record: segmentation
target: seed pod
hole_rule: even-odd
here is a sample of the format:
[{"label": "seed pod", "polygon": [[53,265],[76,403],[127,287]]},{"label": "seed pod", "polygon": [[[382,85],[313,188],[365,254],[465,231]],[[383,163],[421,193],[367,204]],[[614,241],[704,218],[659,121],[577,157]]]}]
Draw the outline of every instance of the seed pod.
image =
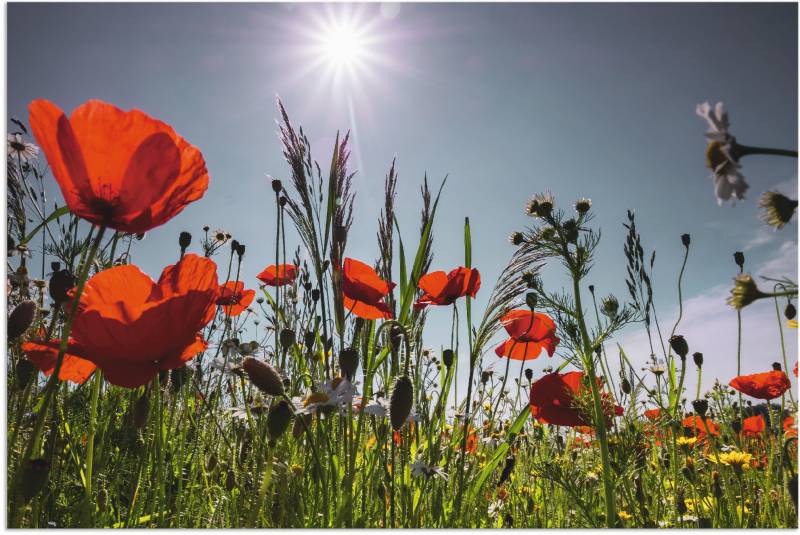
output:
[{"label": "seed pod", "polygon": [[489,380],[492,374],[490,371],[483,371],[481,374],[481,383],[485,385]]},{"label": "seed pod", "polygon": [[26,332],[33,322],[35,318],[37,307],[35,302],[31,300],[26,300],[16,306],[9,316],[7,326],[8,339],[12,340],[17,338]]},{"label": "seed pod", "polygon": [[354,377],[359,365],[359,355],[357,350],[352,348],[342,349],[339,358],[339,364],[342,372],[350,381]]},{"label": "seed pod", "polygon": [[242,367],[247,374],[251,382],[264,393],[274,396],[279,396],[283,394],[284,390],[282,379],[276,369],[267,363],[256,359],[252,357],[247,357],[243,360]]},{"label": "seed pod", "polygon": [[797,313],[796,308],[792,303],[788,303],[785,308],[784,313],[786,319],[790,320],[795,318]]},{"label": "seed pod", "polygon": [[44,488],[49,477],[50,464],[47,460],[40,458],[28,460],[23,469],[21,495],[25,504],[41,492]]},{"label": "seed pod", "polygon": [[632,387],[630,383],[627,378],[623,378],[621,383],[621,387],[622,391],[626,394],[630,394],[632,390]]},{"label": "seed pod", "polygon": [[742,269],[745,261],[745,258],[743,252],[739,251],[738,251],[733,254],[736,265]]},{"label": "seed pod", "polygon": [[705,399],[697,399],[692,402],[693,408],[697,415],[704,419],[706,415],[708,408],[708,401]]},{"label": "seed pod", "polygon": [[776,362],[774,362],[773,361],[772,366],[773,371],[782,371],[782,367],[780,363]]},{"label": "seed pod", "polygon": [[21,359],[16,368],[16,382],[17,386],[20,390],[24,390],[28,385],[35,374],[37,369],[28,359]]},{"label": "seed pod", "polygon": [[408,376],[404,375],[397,378],[394,384],[390,399],[390,407],[389,409],[392,428],[396,431],[400,430],[407,419],[410,413],[413,403],[413,385],[411,380]]},{"label": "seed pod", "polygon": [[306,431],[306,429],[310,429],[313,421],[313,414],[297,414],[293,424],[292,435],[296,439],[300,438]]},{"label": "seed pod", "polygon": [[69,299],[68,292],[76,285],[77,281],[74,275],[66,269],[56,271],[51,275],[48,286],[50,296],[56,304],[66,303]]},{"label": "seed pod", "polygon": [[277,440],[284,434],[287,429],[292,417],[292,411],[287,401],[282,399],[272,406],[268,414],[267,427],[269,435],[272,440]]},{"label": "seed pod", "polygon": [[282,184],[281,180],[277,179],[272,179],[271,184],[271,186],[273,190],[276,194],[280,193],[282,190]]},{"label": "seed pod", "polygon": [[149,412],[149,395],[147,391],[135,402],[133,409],[133,420],[134,424],[137,429],[143,429],[147,423]]},{"label": "seed pod", "polygon": [[685,359],[689,349],[686,341],[683,336],[679,335],[673,335],[669,340],[670,345],[673,350],[677,354],[683,359]]},{"label": "seed pod", "polygon": [[531,381],[533,376],[533,372],[532,369],[528,368],[526,369],[525,370],[525,375],[526,379],[530,382]]},{"label": "seed pod", "polygon": [[285,350],[294,345],[296,338],[295,331],[291,329],[285,328],[280,331],[280,346]]},{"label": "seed pod", "polygon": [[703,354],[699,352],[695,352],[694,354],[693,352],[693,358],[694,362],[699,369],[703,366],[704,359],[703,358]]},{"label": "seed pod", "polygon": [[532,311],[536,308],[538,299],[536,294],[533,292],[527,292],[525,298],[526,304],[531,310]]},{"label": "seed pod", "polygon": [[179,236],[179,245],[183,253],[190,246],[192,239],[192,235],[188,232],[182,231]]},{"label": "seed pod", "polygon": [[513,470],[515,463],[515,456],[511,455],[506,458],[505,465],[497,484],[497,487],[500,487],[503,483],[507,481],[511,474]]},{"label": "seed pod", "polygon": [[442,360],[444,364],[447,368],[450,368],[454,362],[454,353],[452,349],[445,349],[442,354]]},{"label": "seed pod", "polygon": [[690,244],[690,236],[688,233],[681,235],[681,240],[683,245],[688,248]]}]

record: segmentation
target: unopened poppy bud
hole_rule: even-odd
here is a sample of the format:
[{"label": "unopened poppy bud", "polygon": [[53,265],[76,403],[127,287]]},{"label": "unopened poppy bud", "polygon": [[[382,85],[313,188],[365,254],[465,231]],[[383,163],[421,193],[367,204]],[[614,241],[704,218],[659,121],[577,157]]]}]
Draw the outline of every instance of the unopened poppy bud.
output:
[{"label": "unopened poppy bud", "polygon": [[16,306],[9,316],[7,326],[7,335],[9,340],[15,339],[24,334],[34,321],[36,313],[37,307],[35,302],[31,300],[26,300]]},{"label": "unopened poppy bud", "polygon": [[402,341],[404,331],[400,326],[393,324],[390,328],[390,334],[389,332],[390,342],[393,349],[398,350]]},{"label": "unopened poppy bud", "polygon": [[741,431],[742,427],[742,426],[741,422],[737,419],[736,419],[732,421],[731,426],[732,430],[737,434]]},{"label": "unopened poppy bud", "polygon": [[497,487],[499,487],[508,480],[512,472],[515,465],[515,458],[512,454],[506,458],[504,467],[499,480],[498,479]]},{"label": "unopened poppy bud", "polygon": [[780,363],[776,362],[773,362],[772,365],[772,369],[775,371],[782,371],[782,367]]},{"label": "unopened poppy bud", "polygon": [[284,208],[288,202],[288,198],[286,196],[282,195],[281,195],[278,201],[279,206],[282,208]]},{"label": "unopened poppy bud", "polygon": [[280,193],[282,190],[282,184],[281,180],[277,179],[272,179],[271,184],[271,186],[273,190],[276,194]]},{"label": "unopened poppy bud", "polygon": [[317,302],[319,300],[320,296],[320,291],[318,288],[314,288],[311,292],[311,297],[313,302]]},{"label": "unopened poppy bud", "polygon": [[533,292],[528,292],[527,294],[526,292],[525,300],[527,305],[531,310],[532,311],[536,309],[538,299],[536,294]]},{"label": "unopened poppy bud", "polygon": [[138,398],[133,407],[133,420],[134,426],[138,429],[143,429],[147,423],[149,412],[149,396],[147,390],[142,396]]},{"label": "unopened poppy bud", "polygon": [[76,284],[76,278],[68,269],[54,271],[50,278],[48,287],[50,296],[57,305],[68,301],[69,299],[68,293]]},{"label": "unopened poppy bud", "polygon": [[287,430],[292,417],[292,410],[287,400],[281,399],[270,408],[267,421],[267,428],[269,436],[272,440],[278,440],[285,432]]},{"label": "unopened poppy bud", "polygon": [[231,249],[234,254],[237,250],[239,245],[239,242],[235,239],[231,241]]},{"label": "unopened poppy bud", "polygon": [[47,460],[40,458],[28,460],[23,469],[21,493],[23,500],[26,503],[39,494],[45,487],[49,477],[50,464]]},{"label": "unopened poppy bud", "polygon": [[785,308],[784,313],[786,319],[791,320],[795,318],[797,312],[795,307],[792,303],[788,303]]},{"label": "unopened poppy bud", "polygon": [[238,255],[240,259],[244,256],[246,250],[246,246],[243,244],[239,243],[235,250],[236,254]]},{"label": "unopened poppy bud", "polygon": [[682,233],[681,239],[683,246],[688,248],[690,244],[690,235],[687,233],[683,234]]},{"label": "unopened poppy bud", "polygon": [[686,341],[683,336],[679,335],[673,335],[669,340],[670,345],[673,350],[677,354],[682,358],[680,359],[685,359],[689,349]]},{"label": "unopened poppy bud", "polygon": [[621,382],[621,390],[626,394],[630,394],[632,390],[632,386],[627,378],[623,378]]},{"label": "unopened poppy bud", "polygon": [[738,251],[733,254],[735,262],[738,267],[743,268],[743,267],[745,260],[744,253],[740,251]]},{"label": "unopened poppy bud", "polygon": [[492,374],[490,371],[483,371],[481,374],[481,383],[485,385],[489,380]]},{"label": "unopened poppy bud", "polygon": [[533,372],[532,369],[528,368],[526,368],[525,371],[525,376],[528,381],[531,381],[533,376]]},{"label": "unopened poppy bud", "polygon": [[184,251],[190,246],[192,239],[192,235],[186,231],[182,231],[179,236],[179,245],[182,251]]},{"label": "unopened poppy bud", "polygon": [[705,399],[697,399],[692,402],[693,408],[697,415],[704,419],[708,410],[708,401]]},{"label": "unopened poppy bud", "polygon": [[246,357],[242,363],[242,367],[247,374],[251,382],[264,393],[273,396],[279,396],[283,394],[284,390],[282,378],[275,368],[263,361],[258,360],[252,357]]},{"label": "unopened poppy bud", "polygon": [[445,349],[442,354],[442,360],[444,364],[447,368],[451,367],[454,361],[454,353],[452,349]]},{"label": "unopened poppy bud", "polygon": [[390,398],[390,402],[389,409],[392,428],[396,431],[400,430],[410,414],[413,404],[413,384],[411,380],[406,374],[397,378],[394,384]]},{"label": "unopened poppy bud", "polygon": [[700,369],[703,365],[704,360],[703,359],[703,354],[700,352],[696,352],[694,353],[693,354],[693,358],[695,365]]},{"label": "unopened poppy bud", "polygon": [[145,238],[146,234],[147,233],[141,232],[143,233],[139,233],[135,234],[135,237],[137,241],[141,241]]},{"label": "unopened poppy bud", "polygon": [[16,369],[16,382],[17,386],[20,390],[24,390],[28,385],[35,374],[37,369],[33,363],[27,359],[23,358],[18,362]]},{"label": "unopened poppy bud", "polygon": [[311,331],[307,331],[304,335],[304,344],[306,348],[306,349],[310,349],[314,346],[315,340],[315,333]]},{"label": "unopened poppy bud", "polygon": [[286,349],[294,345],[296,338],[295,331],[288,328],[283,328],[280,333],[280,344],[282,348]]},{"label": "unopened poppy bud", "polygon": [[339,363],[342,373],[348,380],[352,380],[358,368],[359,362],[359,355],[357,350],[353,348],[347,348],[340,351]]}]

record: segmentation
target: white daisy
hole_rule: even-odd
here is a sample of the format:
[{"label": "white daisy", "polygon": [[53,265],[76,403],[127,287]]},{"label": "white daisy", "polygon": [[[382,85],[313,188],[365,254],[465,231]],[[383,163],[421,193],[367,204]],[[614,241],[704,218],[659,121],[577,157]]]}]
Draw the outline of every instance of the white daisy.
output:
[{"label": "white daisy", "polygon": [[722,102],[718,102],[713,108],[707,101],[696,106],[696,114],[707,122],[709,128],[705,135],[709,141],[706,151],[707,166],[712,170],[712,177],[716,196],[719,204],[732,198],[742,200],[749,186],[740,171],[741,167],[736,156],[731,151],[736,145],[736,139],[729,132],[730,123]]},{"label": "white daisy", "polygon": [[32,143],[26,142],[23,139],[20,133],[7,134],[7,152],[9,156],[12,156],[15,161],[18,159],[24,164],[36,159],[40,151],[39,147]]},{"label": "white daisy", "polygon": [[354,398],[357,392],[355,386],[346,379],[341,377],[336,377],[333,380],[323,383],[318,391],[312,393],[304,399],[300,398],[294,398],[293,400],[297,414],[313,414],[329,412],[336,409],[340,409],[352,404]]}]

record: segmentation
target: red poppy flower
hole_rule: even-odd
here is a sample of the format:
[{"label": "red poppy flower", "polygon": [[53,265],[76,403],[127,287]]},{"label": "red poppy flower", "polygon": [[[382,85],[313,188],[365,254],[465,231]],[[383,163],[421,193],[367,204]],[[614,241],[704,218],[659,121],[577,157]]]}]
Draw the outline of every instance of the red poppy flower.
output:
[{"label": "red poppy flower", "polygon": [[745,394],[758,399],[770,400],[779,397],[791,387],[790,381],[786,374],[782,371],[773,371],[768,372],[738,376],[731,380],[729,385],[735,389]]},{"label": "red poppy flower", "polygon": [[[543,423],[573,427],[580,426],[592,426],[592,414],[587,414],[577,406],[576,398],[583,395],[589,395],[589,391],[583,385],[584,372],[575,371],[564,374],[555,372],[544,376],[532,384],[530,394],[530,404],[533,417]],[[610,418],[614,415],[620,415],[624,412],[622,407],[614,405],[608,393],[603,393],[602,397],[604,412],[610,425]]]},{"label": "red poppy flower", "polygon": [[471,454],[475,454],[477,451],[478,443],[479,439],[477,431],[472,430],[467,434],[466,447],[466,453]]},{"label": "red poppy flower", "polygon": [[[74,354],[84,351],[72,341],[68,345],[58,376],[61,381],[68,381],[78,384],[83,384],[92,374],[96,368],[95,364]],[[48,377],[53,373],[56,365],[59,347],[59,340],[52,340],[48,341],[30,341],[22,344],[22,350],[33,364]]]},{"label": "red poppy flower", "polygon": [[795,377],[798,377],[798,363],[797,361],[793,369],[793,374],[794,372]]},{"label": "red poppy flower", "polygon": [[794,417],[790,416],[784,419],[783,423],[783,427],[786,437],[796,437],[798,434],[798,432]]},{"label": "red poppy flower", "polygon": [[291,264],[283,264],[279,265],[270,265],[257,275],[257,278],[267,285],[277,287],[292,283],[298,275],[298,266]]},{"label": "red poppy flower", "polygon": [[[119,266],[100,272],[86,282],[72,329],[75,344],[70,349],[74,355],[90,361],[100,368],[109,382],[116,385],[131,388],[148,383],[160,371],[179,367],[207,347],[198,332],[214,317],[219,288],[214,261],[188,253],[181,261],[166,268],[157,283],[133,265]],[[51,350],[57,355],[57,347]]]},{"label": "red poppy flower", "polygon": [[229,281],[219,287],[219,296],[216,302],[217,305],[223,306],[224,313],[229,316],[238,316],[251,304],[255,296],[255,290],[245,290],[243,281]]},{"label": "red poppy flower", "polygon": [[719,429],[715,423],[710,419],[706,418],[705,421],[705,426],[703,421],[699,416],[693,415],[695,416],[689,416],[682,420],[682,426],[686,429],[690,430],[695,436],[702,437],[707,434],[706,425],[711,435],[715,436],[719,436]]},{"label": "red poppy flower", "polygon": [[395,283],[383,281],[378,275],[374,269],[360,261],[345,257],[342,273],[343,273],[342,287],[344,306],[358,317],[369,320],[384,319],[392,319],[392,313],[388,306],[383,300],[395,286]]},{"label": "red poppy flower", "polygon": [[651,409],[644,411],[644,416],[650,420],[653,421],[657,420],[661,415],[661,409],[659,408],[653,408],[655,409]]},{"label": "red poppy flower", "polygon": [[125,112],[114,106],[97,100],[89,101],[74,110],[69,118],[54,104],[46,100],[34,100],[29,107],[31,128],[46,157],[70,211],[95,224],[130,233],[143,233],[166,222],[183,210],[186,205],[202,197],[207,188],[209,179],[203,157],[199,150],[185,141],[168,125],[137,110]]},{"label": "red poppy flower", "polygon": [[429,273],[421,277],[418,284],[423,293],[415,303],[414,308],[418,310],[423,309],[429,305],[449,305],[453,303],[459,298],[465,296],[475,297],[481,283],[480,275],[477,269],[459,267],[447,273],[439,271]]},{"label": "red poppy flower", "polygon": [[741,432],[744,436],[757,437],[766,429],[766,424],[763,415],[757,415],[743,419]]},{"label": "red poppy flower", "polygon": [[510,336],[510,338],[498,346],[495,351],[499,357],[508,357],[514,360],[528,360],[537,358],[544,348],[551,358],[560,340],[556,335],[556,327],[554,322],[548,315],[541,313],[535,313],[528,310],[512,310],[503,316],[501,322]]}]

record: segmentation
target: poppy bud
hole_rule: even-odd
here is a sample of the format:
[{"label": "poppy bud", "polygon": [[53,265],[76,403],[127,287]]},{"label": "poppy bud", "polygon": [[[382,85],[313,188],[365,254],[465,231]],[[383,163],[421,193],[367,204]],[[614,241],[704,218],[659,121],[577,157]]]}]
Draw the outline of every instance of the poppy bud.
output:
[{"label": "poppy bud", "polygon": [[32,362],[27,359],[21,359],[17,365],[16,370],[16,384],[20,390],[24,390],[28,385],[36,372],[37,369]]},{"label": "poppy bud", "polygon": [[708,408],[708,401],[705,399],[697,399],[692,402],[692,405],[694,410],[700,418],[704,419],[706,415]]},{"label": "poppy bud", "polygon": [[731,422],[731,427],[733,431],[737,434],[741,431],[742,427],[742,426],[741,422],[737,419],[736,419]]},{"label": "poppy bud", "polygon": [[306,429],[310,429],[312,422],[313,415],[304,413],[302,414],[298,414],[294,421],[292,432],[293,438],[298,439],[304,432],[305,434]]},{"label": "poppy bud", "polygon": [[311,297],[313,302],[317,302],[319,300],[320,296],[320,291],[318,288],[314,288],[311,292]]},{"label": "poppy bud", "polygon": [[630,383],[627,378],[623,378],[621,382],[621,390],[626,394],[630,394],[632,389],[632,387]]},{"label": "poppy bud", "polygon": [[284,390],[282,379],[277,370],[266,362],[258,360],[252,357],[247,357],[243,360],[242,367],[247,374],[251,382],[264,393],[274,396],[279,396],[283,394]]},{"label": "poppy bud", "polygon": [[738,267],[743,268],[743,267],[745,260],[744,253],[740,251],[738,251],[733,254],[735,262]]},{"label": "poppy bud", "polygon": [[526,369],[525,370],[525,375],[526,379],[530,382],[531,381],[533,376],[533,372],[532,369],[528,368]]},{"label": "poppy bud", "polygon": [[797,312],[795,307],[792,303],[788,303],[785,308],[784,313],[786,319],[790,320],[795,318],[796,316],[796,312]]},{"label": "poppy bud", "polygon": [[245,253],[246,247],[244,244],[239,243],[235,251],[239,257],[239,258],[243,257]]},{"label": "poppy bud", "polygon": [[699,369],[703,366],[703,354],[699,352],[695,352],[694,354],[693,352],[693,358],[694,362]]},{"label": "poppy bud", "polygon": [[394,384],[390,398],[390,404],[389,409],[392,428],[396,431],[400,430],[407,419],[410,413],[413,403],[413,385],[411,380],[406,374],[397,378]]},{"label": "poppy bud", "polygon": [[133,409],[133,420],[134,426],[138,429],[143,429],[147,423],[149,412],[149,396],[147,390],[135,403]]},{"label": "poppy bud", "polygon": [[340,351],[339,362],[340,368],[343,374],[350,380],[354,377],[359,365],[359,355],[357,350],[353,348],[347,348]]},{"label": "poppy bud", "polygon": [[304,335],[304,344],[306,348],[306,349],[310,349],[314,346],[315,340],[315,333],[311,331],[307,331]]},{"label": "poppy bud", "polygon": [[454,352],[450,349],[445,349],[442,354],[442,360],[444,364],[447,368],[451,367],[454,361]]},{"label": "poppy bud", "polygon": [[280,333],[280,344],[282,348],[286,349],[294,345],[296,338],[295,331],[288,328],[283,328]]},{"label": "poppy bud", "polygon": [[74,287],[77,281],[73,274],[68,269],[54,271],[49,280],[49,292],[50,296],[56,304],[60,304],[69,301],[68,291]]},{"label": "poppy bud", "polygon": [[492,374],[490,371],[483,371],[481,374],[481,383],[485,385],[488,381],[490,378]]},{"label": "poppy bud", "polygon": [[671,348],[682,358],[680,359],[685,359],[689,349],[686,341],[683,336],[679,335],[675,335],[670,338],[669,341]]},{"label": "poppy bud", "polygon": [[525,299],[527,306],[532,310],[530,311],[534,311],[537,305],[537,295],[533,292],[529,292],[527,293],[526,294]]},{"label": "poppy bud", "polygon": [[19,304],[15,308],[8,317],[7,330],[8,339],[12,340],[17,338],[26,332],[33,322],[35,318],[37,307],[35,302],[31,300],[26,300]]},{"label": "poppy bud", "polygon": [[511,455],[506,458],[505,465],[502,472],[499,480],[496,487],[500,487],[503,483],[507,481],[511,474],[513,470],[515,463],[515,456]]},{"label": "poppy bud", "polygon": [[235,239],[231,241],[231,248],[232,252],[236,252],[239,246],[239,242]]},{"label": "poppy bud", "polygon": [[277,179],[272,179],[271,184],[271,186],[273,190],[276,194],[280,193],[282,189],[282,184],[281,180]]},{"label": "poppy bud", "polygon": [[179,236],[179,245],[182,251],[184,251],[190,246],[192,239],[192,235],[186,231],[182,231]]},{"label": "poppy bud", "polygon": [[690,244],[690,235],[687,233],[683,234],[682,233],[681,240],[684,247],[688,248]]},{"label": "poppy bud", "polygon": [[267,421],[267,428],[269,435],[272,440],[277,440],[284,434],[287,429],[292,416],[292,412],[291,408],[286,400],[282,399],[270,408]]},{"label": "poppy bud", "polygon": [[49,476],[50,464],[47,460],[40,458],[28,460],[23,469],[21,494],[24,502],[26,503],[40,493],[44,488],[47,482]]}]

